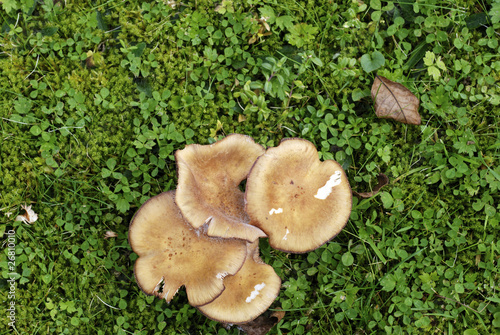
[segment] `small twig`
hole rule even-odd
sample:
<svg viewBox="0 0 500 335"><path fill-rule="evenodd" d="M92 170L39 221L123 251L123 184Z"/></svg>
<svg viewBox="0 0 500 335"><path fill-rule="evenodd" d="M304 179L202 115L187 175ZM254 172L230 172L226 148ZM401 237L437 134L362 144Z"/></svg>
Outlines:
<svg viewBox="0 0 500 335"><path fill-rule="evenodd" d="M50 130L47 132L61 131L61 129L65 129L70 133L77 143L77 144L81 144L80 143L73 133L70 131L68 130L71 128L76 129L80 129L84 128L83 126L79 127L69 127L65 126L65 127L58 128L56 129Z"/></svg>
<svg viewBox="0 0 500 335"><path fill-rule="evenodd" d="M435 289L434 291L434 288L430 287L437 297L439 297L443 299L449 300L459 304L477 313L481 314L484 309L489 305L489 302L479 311L469 306L454 299L443 296L437 293Z"/></svg>
<svg viewBox="0 0 500 335"><path fill-rule="evenodd" d="M105 302L96 294L95 296L105 305L108 307L113 308L111 309L122 310L119 308L111 306Z"/></svg>
<svg viewBox="0 0 500 335"><path fill-rule="evenodd" d="M104 33L109 33L119 29L121 28L121 26L117 26L117 27L107 31Z"/></svg>
<svg viewBox="0 0 500 335"><path fill-rule="evenodd" d="M285 109L294 108L297 106L295 105L291 105L293 106L284 107L280 107L272 106L268 108L272 109Z"/></svg>
<svg viewBox="0 0 500 335"><path fill-rule="evenodd" d="M405 56L406 58L407 56L407 55L401 47L397 42L394 36L394 34L392 37L394 42L396 45L401 51Z"/></svg>
<svg viewBox="0 0 500 335"><path fill-rule="evenodd" d="M40 55L38 55L37 58L36 62L35 67L24 79L25 80L29 77L34 73L38 65Z"/></svg>
<svg viewBox="0 0 500 335"><path fill-rule="evenodd" d="M297 132L287 127L282 125L281 128L284 128L291 132L295 134L297 134Z"/></svg>
<svg viewBox="0 0 500 335"><path fill-rule="evenodd" d="M17 27L20 17L20 13L18 13L17 19L15 24L13 30Z"/></svg>
<svg viewBox="0 0 500 335"><path fill-rule="evenodd" d="M155 51L157 48L159 44L159 41L156 46L151 50L151 53Z"/></svg>
<svg viewBox="0 0 500 335"><path fill-rule="evenodd" d="M64 126L66 127L61 127L56 129L50 130L48 130L49 134L51 132L60 131L62 129L81 129L85 127L82 126L78 127L74 126L76 127L72 127Z"/></svg>
<svg viewBox="0 0 500 335"><path fill-rule="evenodd" d="M274 71L276 72L273 72L267 81L270 82L276 73L278 71Z"/></svg>
<svg viewBox="0 0 500 335"><path fill-rule="evenodd" d="M236 99L237 102L240 108L244 111L246 109L244 108L243 107L240 103L238 99Z"/></svg>
<svg viewBox="0 0 500 335"><path fill-rule="evenodd" d="M29 123L22 122L13 120L11 119L3 118L2 116L2 120L8 121L21 124L25 125L29 125Z"/></svg>

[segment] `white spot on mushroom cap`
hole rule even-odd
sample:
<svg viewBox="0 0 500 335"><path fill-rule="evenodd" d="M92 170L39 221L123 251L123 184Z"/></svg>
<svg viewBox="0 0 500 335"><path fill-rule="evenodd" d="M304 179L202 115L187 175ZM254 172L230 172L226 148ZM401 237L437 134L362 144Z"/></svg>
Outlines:
<svg viewBox="0 0 500 335"><path fill-rule="evenodd" d="M247 302L245 303L250 303L251 301L255 299L260 292L266 285L264 282L263 283L255 285L254 287L254 291L251 292L250 296L247 297L245 301Z"/></svg>
<svg viewBox="0 0 500 335"><path fill-rule="evenodd" d="M278 214L283 213L283 209L282 208L278 208L278 209L273 208L269 211L269 215Z"/></svg>
<svg viewBox="0 0 500 335"><path fill-rule="evenodd" d="M323 187L319 188L316 195L314 197L321 200L325 200L331 193L333 188L341 183L341 171L335 171L335 172L326 183Z"/></svg>
<svg viewBox="0 0 500 335"><path fill-rule="evenodd" d="M283 240L287 240L287 237L290 232L287 228L286 230L286 233L282 239Z"/></svg>

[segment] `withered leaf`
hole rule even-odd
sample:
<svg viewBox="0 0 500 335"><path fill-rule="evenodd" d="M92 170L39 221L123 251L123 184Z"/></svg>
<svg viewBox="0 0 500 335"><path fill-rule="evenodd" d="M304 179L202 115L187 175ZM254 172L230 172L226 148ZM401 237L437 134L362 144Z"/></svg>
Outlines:
<svg viewBox="0 0 500 335"><path fill-rule="evenodd" d="M389 183L389 181L388 177L384 174L379 174L377 178L378 178L378 184L373 188L371 192L363 192L359 193L353 190L353 194L362 198L369 198L375 195L379 192L381 188Z"/></svg>
<svg viewBox="0 0 500 335"><path fill-rule="evenodd" d="M391 118L399 122L416 125L421 124L421 117L418 112L419 104L418 98L409 90L401 84L392 81L386 78L377 75L371 89L371 95L374 102L376 115L381 118Z"/></svg>
<svg viewBox="0 0 500 335"><path fill-rule="evenodd" d="M268 333L274 325L275 325L285 316L285 311L280 309L267 316L261 315L256 319L250 322L240 325L239 328L246 332L249 335L264 335Z"/></svg>
<svg viewBox="0 0 500 335"><path fill-rule="evenodd" d="M93 56L93 53L90 49L87 53L86 64L87 68L94 68L95 66L95 64Z"/></svg>
<svg viewBox="0 0 500 335"><path fill-rule="evenodd" d="M25 209L25 214L21 215L18 215L15 220L17 221L21 221L27 224L30 224L36 222L38 218L38 214L34 212L31 208L33 206L29 205L21 205L21 207L24 211Z"/></svg>
<svg viewBox="0 0 500 335"><path fill-rule="evenodd" d="M111 231L106 231L104 238L104 239L117 237L119 235L115 232Z"/></svg>

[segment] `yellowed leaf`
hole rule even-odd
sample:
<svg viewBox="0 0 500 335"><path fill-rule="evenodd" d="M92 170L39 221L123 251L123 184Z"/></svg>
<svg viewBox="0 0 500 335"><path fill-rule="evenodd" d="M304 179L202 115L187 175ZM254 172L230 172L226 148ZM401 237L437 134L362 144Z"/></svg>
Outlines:
<svg viewBox="0 0 500 335"><path fill-rule="evenodd" d="M421 124L421 117L418 112L419 104L419 99L409 90L401 84L392 81L386 78L377 75L372 86L371 91L372 98L375 104L375 111L377 116L381 118L390 118L403 123L417 125Z"/></svg>
<svg viewBox="0 0 500 335"><path fill-rule="evenodd" d="M210 136L214 138L216 137L218 132L223 128L223 124L219 121L221 120L217 120L217 122L216 129L210 128Z"/></svg>
<svg viewBox="0 0 500 335"><path fill-rule="evenodd" d="M95 67L95 64L93 56L94 55L92 51L90 49L87 53L86 64L87 68L91 68Z"/></svg>
<svg viewBox="0 0 500 335"><path fill-rule="evenodd" d="M256 42L257 40L257 35L254 35L249 39L248 44L252 44Z"/></svg>
<svg viewBox="0 0 500 335"><path fill-rule="evenodd" d="M270 31L270 27L268 23L266 21L262 21L263 26L264 26L267 31Z"/></svg>
<svg viewBox="0 0 500 335"><path fill-rule="evenodd" d="M261 37L269 36L273 33L269 32L265 32L263 33L258 33L258 36Z"/></svg>

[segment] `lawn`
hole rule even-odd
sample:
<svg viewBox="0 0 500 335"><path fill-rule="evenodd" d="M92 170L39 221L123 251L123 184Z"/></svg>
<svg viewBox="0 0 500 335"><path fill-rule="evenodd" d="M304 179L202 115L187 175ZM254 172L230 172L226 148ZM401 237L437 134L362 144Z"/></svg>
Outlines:
<svg viewBox="0 0 500 335"><path fill-rule="evenodd" d="M137 256L128 243L128 228L134 214L147 199L177 186L177 171L174 153L189 144L211 144L233 133L247 134L266 148L277 146L283 138L298 137L313 142L321 160L335 160L344 168L354 194L350 219L340 234L316 250L298 255L274 250L265 238L260 240L261 257L282 279L281 291L266 315L282 309L285 315L269 332L275 334L500 334L500 0L491 1L269 0L124 1L2 0L1 4L0 61L0 233L2 237L0 293L0 334L243 334L242 330L210 320L189 304L184 288L169 303L140 291L133 273ZM407 88L419 101L420 125L377 117L371 90L373 82L383 77ZM379 178L389 182L379 189Z"/></svg>

